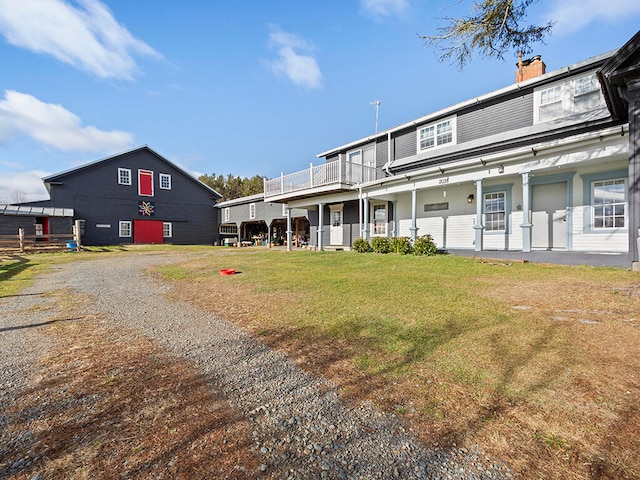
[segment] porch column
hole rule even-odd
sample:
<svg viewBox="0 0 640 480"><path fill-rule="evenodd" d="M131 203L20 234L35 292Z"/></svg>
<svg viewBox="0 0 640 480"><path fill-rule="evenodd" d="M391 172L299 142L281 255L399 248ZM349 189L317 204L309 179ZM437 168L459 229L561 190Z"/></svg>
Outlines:
<svg viewBox="0 0 640 480"><path fill-rule="evenodd" d="M531 222L530 201L530 186L529 182L530 176L530 172L522 173L522 193L523 197L522 202L523 222L520 226L522 229L522 252L531 252L531 230L532 226Z"/></svg>
<svg viewBox="0 0 640 480"><path fill-rule="evenodd" d="M626 97L628 101L629 131L628 203L629 207L629 257L631 261L631 266L634 271L640 271L640 78L636 78L632 81L627 83L627 90Z"/></svg>
<svg viewBox="0 0 640 480"><path fill-rule="evenodd" d="M412 215L410 231L410 237L412 244L416 240L417 236L417 189L413 189L411 192L411 215Z"/></svg>
<svg viewBox="0 0 640 480"><path fill-rule="evenodd" d="M318 235L318 242L317 240L318 251L322 251L323 247L323 212L324 206L323 202L318 204L319 215L317 235Z"/></svg>
<svg viewBox="0 0 640 480"><path fill-rule="evenodd" d="M480 179L475 181L476 185L476 196L477 200L476 205L476 222L474 226L475 232L475 240L474 251L482 251L483 235L483 204L484 202L482 188L482 180Z"/></svg>
<svg viewBox="0 0 640 480"><path fill-rule="evenodd" d="M287 237L287 246L286 250L290 252L292 248L292 244L291 217L291 209L287 207L287 229L286 233Z"/></svg>
<svg viewBox="0 0 640 480"><path fill-rule="evenodd" d="M397 202L395 199L393 202L392 200L393 213L392 228L391 232L392 238L396 238L398 233L397 228Z"/></svg>
<svg viewBox="0 0 640 480"><path fill-rule="evenodd" d="M363 199L363 219L362 238L367 241L369 237L369 198L365 195Z"/></svg>

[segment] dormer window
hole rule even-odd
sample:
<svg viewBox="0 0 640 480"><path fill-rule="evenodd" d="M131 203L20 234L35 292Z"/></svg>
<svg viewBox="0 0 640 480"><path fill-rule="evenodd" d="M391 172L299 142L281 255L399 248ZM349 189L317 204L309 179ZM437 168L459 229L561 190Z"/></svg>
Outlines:
<svg viewBox="0 0 640 480"><path fill-rule="evenodd" d="M455 143L455 117L425 126L418 127L417 135L418 139L418 152L433 148L439 147L445 145Z"/></svg>
<svg viewBox="0 0 640 480"><path fill-rule="evenodd" d="M604 100L595 74L590 74L585 76L553 85L536 91L534 98L535 106L534 117L535 123L539 123L569 116L574 114L598 109L604 106Z"/></svg>

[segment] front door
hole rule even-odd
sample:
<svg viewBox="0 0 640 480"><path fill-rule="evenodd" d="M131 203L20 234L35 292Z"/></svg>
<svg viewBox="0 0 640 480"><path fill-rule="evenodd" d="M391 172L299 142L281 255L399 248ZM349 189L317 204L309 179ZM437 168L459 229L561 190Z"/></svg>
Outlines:
<svg viewBox="0 0 640 480"><path fill-rule="evenodd" d="M330 238L330 245L343 245L343 210L342 205L338 206L331 206L331 215Z"/></svg>
<svg viewBox="0 0 640 480"><path fill-rule="evenodd" d="M568 232L567 223L567 185L565 181L560 183L532 185L532 239L531 244L532 248L549 250L556 249L566 249Z"/></svg>
<svg viewBox="0 0 640 480"><path fill-rule="evenodd" d="M163 237L163 222L155 220L134 220L133 230L133 239L134 243L151 243L160 244L164 242Z"/></svg>

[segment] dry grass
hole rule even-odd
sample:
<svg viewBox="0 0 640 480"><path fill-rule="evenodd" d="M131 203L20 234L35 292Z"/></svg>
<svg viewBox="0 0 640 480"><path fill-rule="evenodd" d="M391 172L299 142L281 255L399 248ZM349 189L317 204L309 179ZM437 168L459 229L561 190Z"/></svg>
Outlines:
<svg viewBox="0 0 640 480"><path fill-rule="evenodd" d="M568 479L615 478L625 479L640 478L640 381L640 276L615 270L482 263L459 259L473 272L479 272L472 292L480 307L495 308L500 321L454 335L427 355L410 357L371 341L362 331L352 338L337 335L326 325L337 312L328 301L324 317L311 329L301 313L317 294L311 281L306 292L289 286L280 288L277 277L260 276L259 282L253 278L252 268L269 270L265 258L253 260L216 257L183 265L184 278L175 282L175 296L215 312L253 332L271 346L286 353L305 369L331 378L351 401L371 400L386 410L398 414L426 445L478 445L494 458L503 459L522 478ZM217 267L240 264L245 278L218 277ZM419 319L408 314L401 322L410 330ZM393 270L377 270L381 278L399 273ZM298 267L295 260L285 269ZM341 292L346 296L355 295L349 290ZM389 335L403 335L393 329Z"/></svg>
<svg viewBox="0 0 640 480"><path fill-rule="evenodd" d="M177 479L212 478L255 478L259 472L259 459L252 449L250 423L231 408L217 389L188 362L175 358L145 337L91 316L72 318L63 315L52 325L41 330L55 342L55 349L42 359L37 378L30 389L21 393L17 403L8 409L9 421L2 437L11 440L0 449L0 478L30 479L39 473L41 478L108 479L138 478ZM11 465L22 458L27 467L19 471L11 471ZM65 297L67 306L79 299Z"/></svg>

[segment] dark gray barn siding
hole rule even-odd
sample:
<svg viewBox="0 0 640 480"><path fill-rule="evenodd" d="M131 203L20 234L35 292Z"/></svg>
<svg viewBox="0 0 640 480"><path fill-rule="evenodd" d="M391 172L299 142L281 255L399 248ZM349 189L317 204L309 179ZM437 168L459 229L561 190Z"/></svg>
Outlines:
<svg viewBox="0 0 640 480"><path fill-rule="evenodd" d="M529 93L506 101L496 102L479 109L471 109L458 115L457 120L457 140L459 144L496 134L533 125L533 92Z"/></svg>
<svg viewBox="0 0 640 480"><path fill-rule="evenodd" d="M49 178L51 185L51 199L48 203L57 207L73 208L77 219L85 220L84 245L107 245L133 242L133 238L123 238L119 236L119 221L156 220L172 223L173 236L164 240L168 243L183 244L212 244L218 237L214 194L148 150L143 148ZM139 169L153 171L154 195L150 197L138 195L137 175ZM126 168L131 170L132 185L118 185L118 168ZM151 201L154 206L154 216L141 216L138 211L140 201ZM171 174L171 189L165 190L159 188L159 173Z"/></svg>

